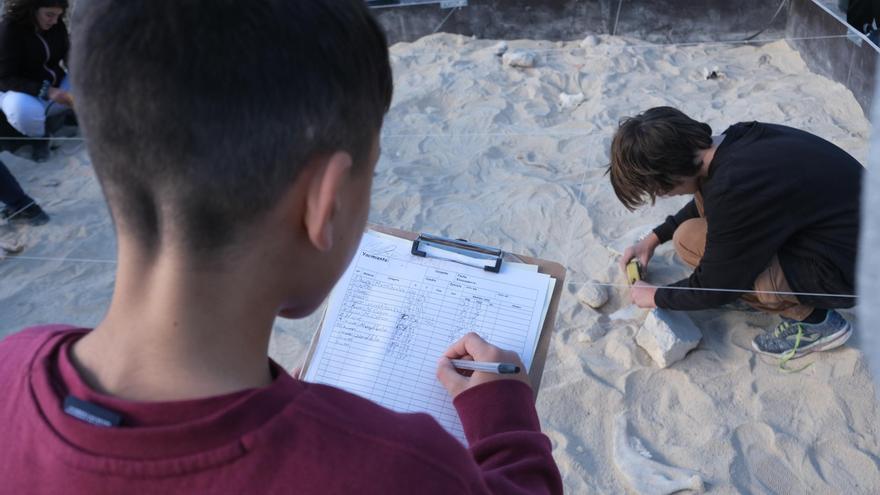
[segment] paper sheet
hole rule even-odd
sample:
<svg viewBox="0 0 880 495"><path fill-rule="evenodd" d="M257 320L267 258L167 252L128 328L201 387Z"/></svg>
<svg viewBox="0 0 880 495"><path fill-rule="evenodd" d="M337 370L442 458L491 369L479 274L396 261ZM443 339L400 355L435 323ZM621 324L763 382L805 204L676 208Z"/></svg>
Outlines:
<svg viewBox="0 0 880 495"><path fill-rule="evenodd" d="M437 361L448 346L469 331L474 331L493 344L518 352L528 370L531 365L555 281L548 275L503 265L499 275L449 261L412 256L410 252L411 241L375 232L367 232L352 262L332 292L317 346L304 376L305 380L339 387L400 412L427 412L464 443L464 436L459 419L448 395L435 376Z"/></svg>

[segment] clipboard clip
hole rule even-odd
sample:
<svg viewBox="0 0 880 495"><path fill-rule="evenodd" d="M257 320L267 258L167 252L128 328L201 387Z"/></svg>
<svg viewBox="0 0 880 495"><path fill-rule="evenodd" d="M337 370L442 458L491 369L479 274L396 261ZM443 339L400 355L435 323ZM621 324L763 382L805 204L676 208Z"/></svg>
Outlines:
<svg viewBox="0 0 880 495"><path fill-rule="evenodd" d="M429 234L421 233L413 242L411 253L416 256L425 257L429 256L465 264L471 266L480 267L489 272L498 273L501 269L503 253L501 249L473 243L460 239L451 239Z"/></svg>

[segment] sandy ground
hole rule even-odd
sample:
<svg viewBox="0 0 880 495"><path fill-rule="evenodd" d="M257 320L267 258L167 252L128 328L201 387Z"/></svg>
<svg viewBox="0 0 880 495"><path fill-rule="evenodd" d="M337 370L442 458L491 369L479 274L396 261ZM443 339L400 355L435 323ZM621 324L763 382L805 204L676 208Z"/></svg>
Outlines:
<svg viewBox="0 0 880 495"><path fill-rule="evenodd" d="M684 198L658 201L657 206L632 214L619 204L604 173L611 138L619 118L658 104L676 106L720 132L736 121L759 120L796 126L826 137L865 163L869 124L848 89L808 71L799 55L782 41L761 46L735 45L656 46L629 39L598 37L596 45L509 40L510 49L532 49L538 58L535 68L506 67L492 51L496 42L443 34L392 47L397 92L382 137L383 154L376 174L371 222L465 238L564 263L570 269L538 401L539 412L569 493L624 493L629 489L612 459L613 418L625 410L630 434L638 436L657 461L700 471L711 493L880 493L878 405L857 334L846 348L800 360L812 365L798 374L781 373L773 360L756 356L750 349L751 339L776 321L760 314L712 311L690 313L705 335L703 342L684 361L661 371L632 339L645 313L628 309L625 290L613 290L610 301L598 311L580 304L574 295L586 280L624 283L614 264L619 251L683 204ZM5 152L1 157L54 218L49 225L36 229L0 227L0 239L16 240L28 246L23 255L0 262L0 336L30 324L64 322L88 326L100 321L113 287L114 233L82 144L65 141L49 163L37 164ZM290 369L301 362L319 316L297 321L277 321L271 347L271 354ZM650 281L668 283L688 274L664 245L651 265ZM559 93L585 94L581 105L562 107ZM722 77L707 81L703 71L718 66Z"/></svg>

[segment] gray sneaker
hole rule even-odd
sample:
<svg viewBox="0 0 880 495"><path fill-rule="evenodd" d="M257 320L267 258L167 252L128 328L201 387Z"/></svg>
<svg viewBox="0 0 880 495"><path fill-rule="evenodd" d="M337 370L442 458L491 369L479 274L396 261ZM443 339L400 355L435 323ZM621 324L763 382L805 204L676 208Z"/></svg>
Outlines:
<svg viewBox="0 0 880 495"><path fill-rule="evenodd" d="M833 310L828 310L826 318L822 323L810 324L784 318L774 331L759 335L751 343L756 352L781 358L793 359L801 357L812 352L824 351L841 346L852 336L852 325L837 312Z"/></svg>

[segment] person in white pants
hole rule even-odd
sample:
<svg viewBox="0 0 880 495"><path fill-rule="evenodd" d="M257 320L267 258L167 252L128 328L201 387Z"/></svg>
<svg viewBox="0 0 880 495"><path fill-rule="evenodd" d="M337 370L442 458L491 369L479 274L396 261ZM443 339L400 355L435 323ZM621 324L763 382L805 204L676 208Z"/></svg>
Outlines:
<svg viewBox="0 0 880 495"><path fill-rule="evenodd" d="M38 140L31 141L34 161L44 161L49 155L47 136L47 118L69 109L72 105L65 62L69 51L69 35L63 19L69 4L68 0L18 0L5 2L0 20L0 107L11 128L17 131L13 137L20 137L19 133Z"/></svg>
<svg viewBox="0 0 880 495"><path fill-rule="evenodd" d="M23 135L30 137L42 137L46 135L46 122L47 118L71 109L69 93L70 89L69 78L65 77L59 88L50 88L46 99L15 91L8 91L0 94L0 106L10 125Z"/></svg>

